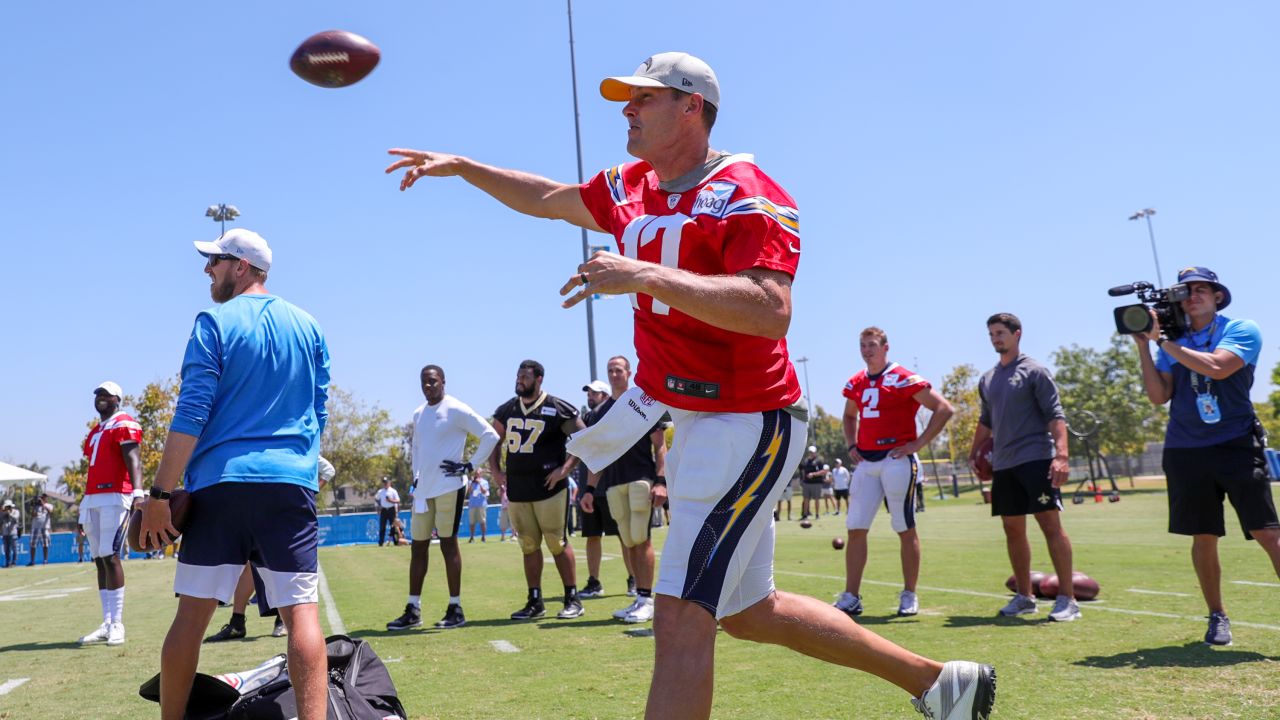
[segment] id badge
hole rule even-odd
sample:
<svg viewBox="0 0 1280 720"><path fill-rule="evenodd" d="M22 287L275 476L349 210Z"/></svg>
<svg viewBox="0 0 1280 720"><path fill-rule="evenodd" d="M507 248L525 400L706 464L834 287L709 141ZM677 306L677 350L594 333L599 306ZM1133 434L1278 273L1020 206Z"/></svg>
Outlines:
<svg viewBox="0 0 1280 720"><path fill-rule="evenodd" d="M1218 400L1214 395L1207 393L1197 394L1196 404L1199 414L1203 422L1207 424L1213 424L1218 423L1221 419L1221 415Z"/></svg>

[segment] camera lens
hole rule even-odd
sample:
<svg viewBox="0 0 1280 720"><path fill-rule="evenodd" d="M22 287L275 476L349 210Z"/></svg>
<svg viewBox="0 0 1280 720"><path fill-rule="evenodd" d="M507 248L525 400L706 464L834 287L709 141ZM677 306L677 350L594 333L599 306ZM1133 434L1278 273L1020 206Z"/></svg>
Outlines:
<svg viewBox="0 0 1280 720"><path fill-rule="evenodd" d="M1151 318L1146 307L1142 305L1133 305L1122 308L1123 312L1117 314L1117 320L1124 333L1134 334L1147 331L1151 326Z"/></svg>

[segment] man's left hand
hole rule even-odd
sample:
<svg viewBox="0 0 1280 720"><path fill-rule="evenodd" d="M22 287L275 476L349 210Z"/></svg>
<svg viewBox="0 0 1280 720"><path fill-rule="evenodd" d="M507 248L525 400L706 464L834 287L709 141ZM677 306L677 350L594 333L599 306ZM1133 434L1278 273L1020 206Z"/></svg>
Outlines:
<svg viewBox="0 0 1280 720"><path fill-rule="evenodd" d="M470 462L460 462L449 460L444 460L439 464L439 469L443 470L445 475L451 477L460 477L469 473L474 469Z"/></svg>
<svg viewBox="0 0 1280 720"><path fill-rule="evenodd" d="M169 502L149 499L143 502L142 519L139 536L139 542L145 549L159 549L172 543L180 534L173 525Z"/></svg>
<svg viewBox="0 0 1280 720"><path fill-rule="evenodd" d="M919 451L921 445L918 440L898 447L891 450L889 454L890 458L896 459L912 455Z"/></svg>
<svg viewBox="0 0 1280 720"><path fill-rule="evenodd" d="M1051 462L1049 477L1054 488L1059 488L1065 484L1068 480L1070 470L1067 456L1055 456Z"/></svg>
<svg viewBox="0 0 1280 720"><path fill-rule="evenodd" d="M577 304L593 294L617 295L643 290L638 276L646 270L653 267L653 263L646 263L607 251L598 251L585 263L579 265L577 273L569 278L560 290L560 295L564 296L579 290L563 302L562 307L569 308Z"/></svg>
<svg viewBox="0 0 1280 720"><path fill-rule="evenodd" d="M558 467L546 476L545 481L545 487L549 490L554 488L555 486L566 478L568 474L563 467Z"/></svg>
<svg viewBox="0 0 1280 720"><path fill-rule="evenodd" d="M654 484L651 489L651 502L654 507L662 507L666 505L668 496L667 485Z"/></svg>

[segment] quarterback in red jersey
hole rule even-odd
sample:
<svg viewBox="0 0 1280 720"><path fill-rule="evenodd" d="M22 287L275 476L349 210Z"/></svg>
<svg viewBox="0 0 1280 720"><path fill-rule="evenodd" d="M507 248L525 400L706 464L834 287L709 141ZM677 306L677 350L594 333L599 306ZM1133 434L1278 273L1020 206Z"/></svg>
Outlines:
<svg viewBox="0 0 1280 720"><path fill-rule="evenodd" d="M79 518L80 529L86 535L96 569L103 619L101 626L80 639L81 644L104 642L109 645L124 644L125 634L122 619L124 600L124 571L119 555L125 535L129 511L142 481L140 446L142 435L140 423L119 409L123 391L117 383L107 381L94 390L94 405L101 419L92 429L83 444L83 453L89 460L84 497L80 503Z"/></svg>
<svg viewBox="0 0 1280 720"><path fill-rule="evenodd" d="M666 467L673 515L655 589L655 666L646 713L647 718L707 718L711 713L716 626L736 637L778 645L875 674L910 692L918 709L932 717L986 717L994 700L994 671L988 666L965 662L938 663L905 650L850 621L838 610L814 598L777 591L773 585L773 507L802 456L808 415L784 339L791 320L791 290L800 252L798 213L791 198L747 157L711 150L709 136L720 106L719 82L707 63L685 53L661 53L646 60L632 76L606 78L600 85L604 98L624 103L628 152L641 161L610 168L583 185L567 184L453 155L404 149L388 151L401 157L386 172L404 169L402 191L424 176L459 176L521 213L560 220L616 237L619 252L596 252L560 289L569 308L595 293L632 295L638 367L636 386L615 400L619 409L573 437L567 449L595 472L607 467L669 412L676 428Z"/></svg>
<svg viewBox="0 0 1280 720"><path fill-rule="evenodd" d="M887 359L887 335L878 327L869 327L860 333L860 352L868 367L851 377L843 392L846 402L842 424L850 456L855 462L847 516L846 587L833 606L853 616L863 613L860 586L867 559L867 533L882 503L889 507L892 529L899 534L904 588L899 594L898 616L909 616L918 614L917 585L921 554L914 513L918 463L915 453L938 435L953 414L952 406L921 376ZM922 405L933 413L923 433L917 437L916 413Z"/></svg>

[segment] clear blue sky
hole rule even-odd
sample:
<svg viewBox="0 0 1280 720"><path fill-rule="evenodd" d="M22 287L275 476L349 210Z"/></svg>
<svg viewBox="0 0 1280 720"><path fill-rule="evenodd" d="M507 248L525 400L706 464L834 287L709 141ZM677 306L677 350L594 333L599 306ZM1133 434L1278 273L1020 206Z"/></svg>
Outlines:
<svg viewBox="0 0 1280 720"><path fill-rule="evenodd" d="M580 260L579 232L566 225L518 216L457 179L426 181L403 195L383 172L387 147L407 146L455 152L569 181L576 178L565 10L561 2L104 4L46 2L10 6L9 70L1 76L0 191L5 273L0 288L1 459L60 466L75 458L96 383L113 378L129 392L177 372L193 316L211 301L192 240L217 236L203 208L232 202L275 249L270 289L314 313L328 332L335 382L404 419L420 401L416 371L427 362L446 367L449 391L486 414L511 395L516 364L529 356L547 365L546 389L577 402L588 376L583 309L560 310L557 289ZM1000 309L1023 317L1025 351L1044 360L1060 344L1103 346L1111 333L1110 286L1155 276L1145 226L1125 218L1151 206L1166 284L1186 264L1210 265L1236 295L1228 314L1258 320L1267 339L1254 395L1265 396L1279 332L1272 211L1280 186L1278 6L1258 1L1206 7L1196 3L645 3L642 7L583 1L574 9L586 172L627 160L621 107L598 97L601 77L629 73L650 53L683 49L705 58L718 73L724 95L713 147L749 153L795 197L801 210L803 247L789 341L794 355L808 355L813 399L835 412L844 380L860 366L855 334L870 323L888 330L892 357L938 379L957 363L993 364L983 320ZM324 91L293 77L286 62L303 37L333 27L361 33L382 47L381 67L354 88ZM622 299L597 304L599 355L632 354L629 303Z"/></svg>

